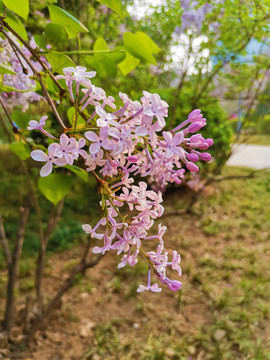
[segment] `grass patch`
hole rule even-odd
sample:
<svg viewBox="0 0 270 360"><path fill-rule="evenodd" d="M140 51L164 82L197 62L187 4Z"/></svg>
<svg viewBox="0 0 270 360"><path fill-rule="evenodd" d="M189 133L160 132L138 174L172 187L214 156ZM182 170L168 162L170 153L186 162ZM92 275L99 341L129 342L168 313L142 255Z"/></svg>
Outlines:
<svg viewBox="0 0 270 360"><path fill-rule="evenodd" d="M250 135L246 137L247 136L242 136L240 139L240 141L243 141L248 144L253 144L257 145L270 146L270 136L269 134L265 135L257 134L259 135Z"/></svg>

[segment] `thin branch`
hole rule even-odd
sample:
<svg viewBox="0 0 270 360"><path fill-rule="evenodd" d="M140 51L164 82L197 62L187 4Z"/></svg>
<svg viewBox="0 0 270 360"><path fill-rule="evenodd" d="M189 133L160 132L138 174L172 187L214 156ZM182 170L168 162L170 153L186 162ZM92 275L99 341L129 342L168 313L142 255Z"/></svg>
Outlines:
<svg viewBox="0 0 270 360"><path fill-rule="evenodd" d="M62 120L54 104L52 99L49 94L43 82L42 78L40 74L35 68L32 64L30 60L26 57L17 44L12 39L3 28L0 27L0 32L2 32L9 42L11 44L13 44L17 51L26 62L36 76L42 88L44 95L46 98L54 113L59 124L66 133L67 129Z"/></svg>
<svg viewBox="0 0 270 360"><path fill-rule="evenodd" d="M53 231L58 222L59 222L62 211L64 204L65 199L62 199L57 205L57 207L53 206L52 209L48 222L46 230L44 236L44 241L45 245L47 245L49 237Z"/></svg>
<svg viewBox="0 0 270 360"><path fill-rule="evenodd" d="M220 65L218 66L217 67L208 78L199 92L195 97L193 100L193 106L196 106L203 93L204 93L213 79L218 73L229 61L229 59L224 59Z"/></svg>
<svg viewBox="0 0 270 360"><path fill-rule="evenodd" d="M196 106L203 94L207 89L215 75L217 75L220 70L230 61L230 57L227 56L227 57L223 59L221 63L211 74L208 78L199 92L193 99L193 106L197 107ZM234 51L234 53L238 53L242 51L248 44L251 38L251 34L246 40L239 48Z"/></svg>
<svg viewBox="0 0 270 360"><path fill-rule="evenodd" d="M9 122L12 128L14 134L16 134L20 136L26 143L30 144L29 142L21 132L20 130L15 127L8 111L5 105L0 96L0 104L2 107L6 116L7 116ZM8 137L9 139L10 141L10 137ZM4 120L3 123L4 125Z"/></svg>
<svg viewBox="0 0 270 360"><path fill-rule="evenodd" d="M37 296L38 304L39 315L41 315L43 307L43 285L44 271L46 256L47 243L50 235L58 222L63 208L64 203L64 199L62 199L58 204L57 208L55 210L55 206L53 206L51 213L46 230L44 236L40 245L40 249L37 263L36 274L36 282L35 280L36 288L36 292Z"/></svg>
<svg viewBox="0 0 270 360"><path fill-rule="evenodd" d="M40 317L37 318L27 336L28 341L32 339L36 331L40 329L45 329L51 317L53 312L57 307L57 306L61 300L62 296L73 286L77 276L80 274L84 274L87 269L93 267L98 264L102 257L102 255L98 256L94 260L86 262L86 258L89 252L90 246L91 241L88 241L84 252L79 263L73 268L69 276L65 281L62 286L57 293L50 302L45 310Z"/></svg>
<svg viewBox="0 0 270 360"><path fill-rule="evenodd" d="M8 120L9 121L11 126L14 133L18 133L19 132L17 128L15 127L11 118L8 111L7 110L5 105L3 101L2 100L1 95L0 97L0 103L3 109L6 116L7 116Z"/></svg>
<svg viewBox="0 0 270 360"><path fill-rule="evenodd" d="M192 49L192 43L193 39L194 38L190 37L190 41L189 45L187 58L186 69L184 69L184 62L183 64L182 75L178 85L176 91L174 95L175 99L173 104L170 110L170 115L169 124L170 128L174 123L176 112L177 107L178 105L179 99L183 85L184 85L184 81L186 77L188 70L188 65Z"/></svg>
<svg viewBox="0 0 270 360"><path fill-rule="evenodd" d="M19 269L23 244L25 235L25 230L29 215L31 206L31 198L30 193L26 199L25 206L20 208L20 218L17 235L12 254L12 262L8 268L9 278L8 276L7 292L4 324L8 334L14 323L16 315L15 306L15 293L18 286L19 274Z"/></svg>
<svg viewBox="0 0 270 360"><path fill-rule="evenodd" d="M8 142L8 143L12 142L12 139L11 134L3 117L2 116L1 112L0 115L0 121L3 128L4 133L7 138Z"/></svg>
<svg viewBox="0 0 270 360"><path fill-rule="evenodd" d="M2 216L0 213L0 240L1 240L4 253L8 267L11 265L12 261L10 250L8 245L8 241L6 235L3 222Z"/></svg>
<svg viewBox="0 0 270 360"><path fill-rule="evenodd" d="M122 52L127 52L127 50L123 49L108 49L106 50L82 50L66 51L62 51L63 54L72 55L76 55L81 54L85 55L90 54L88 55L95 54L109 53ZM40 54L45 54L49 52L47 51L45 51Z"/></svg>
<svg viewBox="0 0 270 360"><path fill-rule="evenodd" d="M37 266L36 273L36 281L35 283L38 306L38 310L41 315L43 300L43 294L42 290L43 286L43 272L46 252L46 248L44 235L42 225L42 216L38 198L35 191L30 175L26 166L24 162L20 161L24 173L28 181L30 191L34 204L35 209L36 211L38 228L39 236L40 248Z"/></svg>
<svg viewBox="0 0 270 360"><path fill-rule="evenodd" d="M28 74L28 70L27 70L22 62L22 61L18 55L16 50L13 44L10 44L13 50L15 55L19 62L22 68L24 74Z"/></svg>
<svg viewBox="0 0 270 360"><path fill-rule="evenodd" d="M5 27L28 49L36 60L40 63L46 72L48 72L49 76L51 77L53 81L59 89L60 91L60 95L62 94L66 91L55 78L51 71L50 70L47 66L42 60L37 52L11 27L10 28L9 24L4 21L2 17L2 22Z"/></svg>

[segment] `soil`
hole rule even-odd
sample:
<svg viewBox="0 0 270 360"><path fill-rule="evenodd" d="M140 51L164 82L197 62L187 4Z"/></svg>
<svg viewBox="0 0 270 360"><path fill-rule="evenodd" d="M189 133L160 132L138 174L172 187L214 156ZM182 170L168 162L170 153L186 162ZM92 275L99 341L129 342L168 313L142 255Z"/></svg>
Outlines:
<svg viewBox="0 0 270 360"><path fill-rule="evenodd" d="M163 218L161 222L168 227L166 235L166 246L169 250L178 249L182 257L181 266L183 270L182 282L184 288L178 293L171 292L163 286L162 294L146 293L136 294L136 289L139 283L145 284L147 275L147 268L136 270L123 269L117 270L117 265L120 258L114 253L107 253L96 267L89 269L83 279L78 279L78 283L67 293L63 296L60 308L56 310L47 329L36 333L35 337L28 347L22 344L14 343L7 349L0 350L0 359L48 360L115 359L137 359L136 352L140 353L142 344L146 344L150 335L155 338L171 336L174 342L181 342L187 336L191 336L193 340L199 329L206 328L213 324L215 315L211 297L223 289L231 287L232 279L218 278L216 282L209 285L212 291L206 291L204 280L200 275L199 264L199 259L212 259L219 264L223 261L224 251L224 240L225 234L214 235L204 234L200 225L200 217L195 215L178 215ZM58 290L63 280L68 276L68 272L82 251L82 247L79 246L59 254L55 254L48 259L46 271L45 292L45 303ZM204 359L204 352L200 345L192 344L187 340L190 355L194 359ZM167 204L167 211L173 208L177 193L170 194L170 199ZM270 322L264 324L264 330L262 336L266 338L270 333ZM255 252L260 245L250 239L249 245ZM170 347L167 347L165 359L175 359L179 358L170 355ZM234 246L238 240L234 239L226 241L226 246ZM4 298L0 303L1 316L4 308ZM18 298L18 307L24 308L24 303ZM215 336L223 336L220 330ZM116 353L112 354L114 345ZM237 268L233 276L237 276ZM118 348L122 351L117 355ZM210 193L216 190L208 189Z"/></svg>

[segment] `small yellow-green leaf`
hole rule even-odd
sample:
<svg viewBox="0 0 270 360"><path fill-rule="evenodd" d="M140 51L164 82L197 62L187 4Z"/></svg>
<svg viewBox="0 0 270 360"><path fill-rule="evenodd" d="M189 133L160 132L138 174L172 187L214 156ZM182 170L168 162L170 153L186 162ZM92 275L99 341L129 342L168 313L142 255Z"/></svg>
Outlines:
<svg viewBox="0 0 270 360"><path fill-rule="evenodd" d="M148 35L143 32L140 31L135 33L136 37L140 39L142 42L149 50L152 54L155 54L161 51L161 50L156 44Z"/></svg>
<svg viewBox="0 0 270 360"><path fill-rule="evenodd" d="M15 124L21 128L25 128L27 127L29 122L33 117L28 113L27 112L23 113L23 112L18 110L14 110L11 114L11 117Z"/></svg>
<svg viewBox="0 0 270 360"><path fill-rule="evenodd" d="M17 156L23 160L25 160L29 158L30 156L30 150L27 144L26 144L19 142L13 142L15 143L11 143L9 146L13 153L17 155Z"/></svg>
<svg viewBox="0 0 270 360"><path fill-rule="evenodd" d="M47 54L46 55L47 58L52 67L54 72L61 72L62 74L62 69L66 67L73 66L74 66L74 62L66 55L60 52L59 52L52 51Z"/></svg>
<svg viewBox="0 0 270 360"><path fill-rule="evenodd" d="M94 45L94 51L101 50L107 50L108 48L108 46L104 38L99 37L96 41Z"/></svg>
<svg viewBox="0 0 270 360"><path fill-rule="evenodd" d="M3 0L4 5L9 9L26 20L28 16L29 12L29 0Z"/></svg>
<svg viewBox="0 0 270 360"><path fill-rule="evenodd" d="M64 27L60 25L51 23L48 23L45 28L45 32L47 39L48 43L53 44L59 44L57 45L65 44L68 40L68 36L66 31Z"/></svg>
<svg viewBox="0 0 270 360"><path fill-rule="evenodd" d="M7 10L6 12L6 16L5 20L8 24L14 30L26 41L28 41L28 38L27 33L23 24L22 23L14 14Z"/></svg>
<svg viewBox="0 0 270 360"><path fill-rule="evenodd" d="M15 92L13 91L23 93L31 91L36 91L36 88L26 90L22 90L0 83L0 90L7 92Z"/></svg>
<svg viewBox="0 0 270 360"><path fill-rule="evenodd" d="M124 33L123 38L124 44L129 53L131 53L133 56L146 61L151 64L156 65L156 61L152 54L148 48L143 42L140 37L136 36L136 35L129 32L125 32L127 33Z"/></svg>
<svg viewBox="0 0 270 360"><path fill-rule="evenodd" d="M70 107L67 112L67 115L69 120L72 125L73 126L74 126L76 118L75 109L74 107ZM79 129L84 127L85 125L85 121L78 113L78 119L76 124L76 128Z"/></svg>
<svg viewBox="0 0 270 360"><path fill-rule="evenodd" d="M111 54L101 53L96 52L94 56L95 62L94 60L94 65L95 67L95 63L100 65L98 65L99 70L97 70L100 76L103 77L108 76L108 75L112 77L116 76L117 72L117 68L115 63L111 57ZM107 50L108 50L108 47L106 41L102 38L98 38L95 43L94 46L94 51Z"/></svg>
<svg viewBox="0 0 270 360"><path fill-rule="evenodd" d="M35 42L39 48L45 50L46 48L47 42L47 38L45 32L42 32L41 35L34 35L34 38Z"/></svg>
<svg viewBox="0 0 270 360"><path fill-rule="evenodd" d="M0 15L3 16L4 14L4 12L5 8L3 3L2 0L0 0Z"/></svg>
<svg viewBox="0 0 270 360"><path fill-rule="evenodd" d="M122 18L124 17L124 11L123 7L121 3L121 0L97 0L101 3L105 5L111 9L116 13Z"/></svg>
<svg viewBox="0 0 270 360"><path fill-rule="evenodd" d="M16 71L15 73L12 68L10 66L6 65L0 63L0 71L6 74L16 75Z"/></svg>
<svg viewBox="0 0 270 360"><path fill-rule="evenodd" d="M126 53L126 51L114 51L116 52L111 52L109 55L112 61L116 63L117 64L125 59ZM114 49L115 50L124 50L124 47L119 46Z"/></svg>
<svg viewBox="0 0 270 360"><path fill-rule="evenodd" d="M55 204L56 204L68 194L72 187L72 181L71 177L65 174L59 173L55 174L50 174L49 176L45 177L40 177L38 181L38 187L42 194L51 202Z"/></svg>
<svg viewBox="0 0 270 360"><path fill-rule="evenodd" d="M71 171L79 177L85 182L88 182L89 179L88 174L85 170L74 165L70 166L72 165L67 165L64 167Z"/></svg>
<svg viewBox="0 0 270 360"><path fill-rule="evenodd" d="M54 5L48 5L50 16L52 23L63 26L65 27L68 34L69 38L75 38L79 32L89 32L87 28L77 19L66 11Z"/></svg>
<svg viewBox="0 0 270 360"><path fill-rule="evenodd" d="M127 52L126 57L122 62L118 64L118 66L123 75L125 76L131 72L133 70L139 65L140 61L138 58L134 57L129 53L128 54Z"/></svg>

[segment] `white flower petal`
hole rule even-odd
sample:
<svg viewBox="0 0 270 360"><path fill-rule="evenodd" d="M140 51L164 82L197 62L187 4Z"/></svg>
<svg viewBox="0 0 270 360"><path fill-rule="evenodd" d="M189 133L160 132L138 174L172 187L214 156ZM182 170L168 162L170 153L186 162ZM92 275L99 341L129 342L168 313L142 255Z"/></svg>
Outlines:
<svg viewBox="0 0 270 360"><path fill-rule="evenodd" d="M45 177L49 175L52 171L53 170L53 166L51 162L47 162L41 169L40 171L40 175L41 177Z"/></svg>
<svg viewBox="0 0 270 360"><path fill-rule="evenodd" d="M39 161L47 161L49 157L47 156L49 155L45 154L42 150L35 150L31 152L31 156L34 160Z"/></svg>

